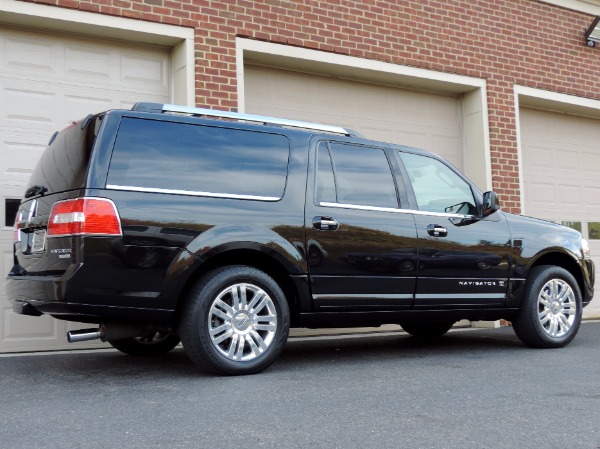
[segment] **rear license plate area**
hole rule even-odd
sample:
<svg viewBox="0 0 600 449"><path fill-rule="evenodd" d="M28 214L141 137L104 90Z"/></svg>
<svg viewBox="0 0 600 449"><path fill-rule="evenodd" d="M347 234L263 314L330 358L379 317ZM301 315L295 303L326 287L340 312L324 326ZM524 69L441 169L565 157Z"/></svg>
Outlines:
<svg viewBox="0 0 600 449"><path fill-rule="evenodd" d="M40 253L45 251L46 237L46 230L42 229L43 230L38 230L34 231L34 233L31 248L31 253Z"/></svg>

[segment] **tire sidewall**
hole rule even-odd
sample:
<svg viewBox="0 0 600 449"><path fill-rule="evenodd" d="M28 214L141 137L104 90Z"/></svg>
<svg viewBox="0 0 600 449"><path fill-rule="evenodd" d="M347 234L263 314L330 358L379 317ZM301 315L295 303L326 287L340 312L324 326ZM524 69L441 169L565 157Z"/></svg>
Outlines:
<svg viewBox="0 0 600 449"><path fill-rule="evenodd" d="M206 280L193 290L189 298L190 302L184 327L181 331L184 347L194 362L200 365L204 365L212 371L222 374L252 374L263 370L273 363L282 350L289 334L289 311L286 299L279 285L269 276L265 273L252 267L240 266L232 266L226 268L213 271L206 276ZM210 310L217 296L226 288L237 283L248 283L261 288L269 295L274 304L277 315L277 327L274 338L267 350L255 359L246 361L232 361L223 356L214 345L209 334L209 322ZM191 340L195 340L199 344L195 344ZM192 350L188 351L191 346Z"/></svg>

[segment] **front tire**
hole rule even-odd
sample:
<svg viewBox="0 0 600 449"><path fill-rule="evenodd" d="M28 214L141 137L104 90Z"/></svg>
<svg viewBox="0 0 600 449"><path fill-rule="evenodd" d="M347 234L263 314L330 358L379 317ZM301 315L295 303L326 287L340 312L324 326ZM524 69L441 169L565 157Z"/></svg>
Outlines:
<svg viewBox="0 0 600 449"><path fill-rule="evenodd" d="M573 276L565 269L554 266L539 266L533 268L528 276L519 313L513 321L513 327L518 338L525 344L531 347L542 348L556 348L565 346L571 342L577 333L580 326L582 314L582 299L579 287Z"/></svg>
<svg viewBox="0 0 600 449"><path fill-rule="evenodd" d="M231 266L218 269L208 273L198 282L190 292L183 310L180 322L180 334L186 352L195 364L217 374L236 375L257 373L271 365L283 349L289 333L289 311L287 301L279 285L267 274L255 268L246 266Z"/></svg>

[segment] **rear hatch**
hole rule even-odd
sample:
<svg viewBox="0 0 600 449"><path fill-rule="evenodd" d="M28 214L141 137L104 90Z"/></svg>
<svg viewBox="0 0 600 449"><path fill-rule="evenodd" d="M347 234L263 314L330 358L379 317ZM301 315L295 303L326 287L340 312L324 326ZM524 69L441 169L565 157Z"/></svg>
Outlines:
<svg viewBox="0 0 600 449"><path fill-rule="evenodd" d="M94 143L102 116L88 116L87 118L54 135L33 172L16 217L14 237L15 249L15 265L11 271L11 275L62 275L72 263L71 257L75 252L69 237L61 237L54 239L47 239L48 220L52 207L56 202L77 197L85 185L87 171Z"/></svg>

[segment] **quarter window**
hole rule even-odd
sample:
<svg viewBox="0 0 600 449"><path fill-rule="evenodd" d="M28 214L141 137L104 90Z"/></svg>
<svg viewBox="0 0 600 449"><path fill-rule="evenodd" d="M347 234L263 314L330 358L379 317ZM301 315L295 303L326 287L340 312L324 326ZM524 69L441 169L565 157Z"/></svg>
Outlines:
<svg viewBox="0 0 600 449"><path fill-rule="evenodd" d="M414 193L419 210L430 212L476 215L476 208L472 190L468 183L442 162L430 157L401 152L400 157L407 171Z"/></svg>
<svg viewBox="0 0 600 449"><path fill-rule="evenodd" d="M213 195L238 195L269 199L280 199L285 187L289 154L289 141L284 135L172 122L131 118L122 118L111 161L107 184L122 187L136 187L196 194L209 193Z"/></svg>
<svg viewBox="0 0 600 449"><path fill-rule="evenodd" d="M319 144L316 195L317 204L324 202L335 202L343 204L393 208L397 208L398 204L396 190L389 163L383 149L379 148L337 143L323 143Z"/></svg>

